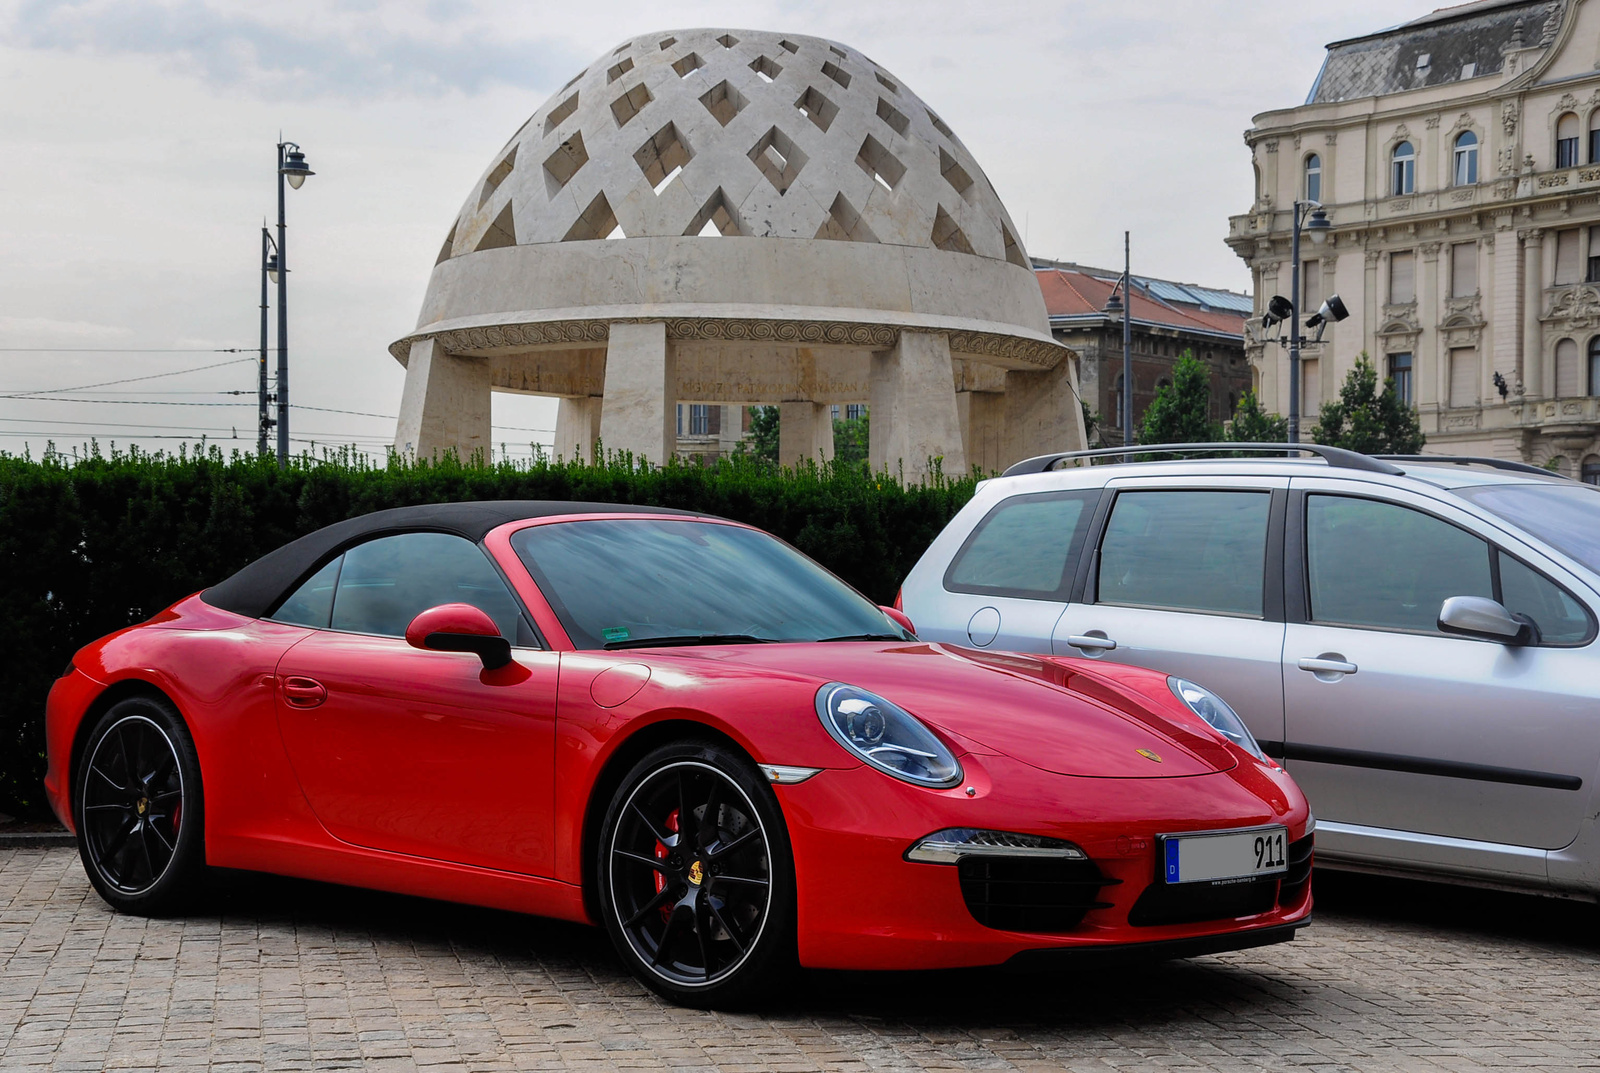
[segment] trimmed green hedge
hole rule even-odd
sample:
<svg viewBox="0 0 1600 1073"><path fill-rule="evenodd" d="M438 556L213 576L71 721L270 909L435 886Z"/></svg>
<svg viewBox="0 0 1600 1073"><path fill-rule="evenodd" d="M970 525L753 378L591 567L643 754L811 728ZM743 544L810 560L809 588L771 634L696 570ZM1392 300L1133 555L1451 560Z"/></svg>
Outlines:
<svg viewBox="0 0 1600 1073"><path fill-rule="evenodd" d="M436 463L372 463L357 455L302 457L285 469L257 456L224 457L215 447L207 454L91 453L89 460L73 465L54 455L41 460L0 455L0 812L41 818L47 811L42 795L44 701L52 682L78 647L113 630L138 622L291 539L338 520L390 507L432 502L501 499L585 500L687 508L744 521L782 536L879 602L888 603L922 551L972 494L975 480L938 477L916 486L845 464L780 472L761 460L737 457L711 466L673 462L662 468L634 466L628 457L593 465L549 462L466 464L452 458Z"/></svg>

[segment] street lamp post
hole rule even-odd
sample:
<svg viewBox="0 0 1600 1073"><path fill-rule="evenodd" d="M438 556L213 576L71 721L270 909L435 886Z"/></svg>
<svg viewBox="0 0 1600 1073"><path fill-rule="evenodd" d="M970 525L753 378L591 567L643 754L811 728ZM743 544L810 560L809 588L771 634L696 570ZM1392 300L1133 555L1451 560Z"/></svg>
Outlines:
<svg viewBox="0 0 1600 1073"><path fill-rule="evenodd" d="M287 337L287 276L285 200L285 182L294 189L300 188L306 178L313 174L306 163L304 154L296 143L279 141L278 146L278 212L276 258L278 352L276 392L277 418L277 455L280 466L286 466L289 452L289 383Z"/></svg>
<svg viewBox="0 0 1600 1073"><path fill-rule="evenodd" d="M266 454L269 448L268 439L271 428L276 423L270 412L271 395L269 389L268 357L269 299L268 284L278 278L276 253L268 228L263 224L262 231L260 315L260 346L258 368L258 454Z"/></svg>
<svg viewBox="0 0 1600 1073"><path fill-rule="evenodd" d="M1122 388L1119 406L1124 446L1129 444L1133 436L1132 418L1133 410L1133 377L1131 361L1131 270L1130 233L1125 230L1125 269L1119 285L1122 297L1118 298L1118 291L1115 286L1104 308L1104 312L1113 319L1120 318L1122 323L1123 347L1123 365ZM1124 461L1131 461L1133 456L1127 455Z"/></svg>
<svg viewBox="0 0 1600 1073"><path fill-rule="evenodd" d="M1303 342L1301 322L1303 296L1301 290L1300 240L1302 227L1309 232L1314 244L1321 245L1332 227L1325 210L1318 201L1296 201L1293 205L1293 224L1291 242L1291 290L1293 313L1290 319L1289 358L1289 410L1287 428L1288 443L1298 443L1300 438L1300 350Z"/></svg>

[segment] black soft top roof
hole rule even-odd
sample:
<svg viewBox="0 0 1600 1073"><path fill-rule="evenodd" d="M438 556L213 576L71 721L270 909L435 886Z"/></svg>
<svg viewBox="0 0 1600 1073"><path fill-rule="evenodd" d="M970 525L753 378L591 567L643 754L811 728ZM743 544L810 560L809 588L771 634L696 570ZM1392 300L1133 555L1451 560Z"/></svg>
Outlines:
<svg viewBox="0 0 1600 1073"><path fill-rule="evenodd" d="M695 512L633 504L522 500L427 504L389 509L338 522L296 539L250 563L231 576L201 593L202 600L214 606L253 618L262 617L337 552L374 536L410 531L446 532L480 543L490 531L507 522L564 515L612 513L640 513L696 517Z"/></svg>

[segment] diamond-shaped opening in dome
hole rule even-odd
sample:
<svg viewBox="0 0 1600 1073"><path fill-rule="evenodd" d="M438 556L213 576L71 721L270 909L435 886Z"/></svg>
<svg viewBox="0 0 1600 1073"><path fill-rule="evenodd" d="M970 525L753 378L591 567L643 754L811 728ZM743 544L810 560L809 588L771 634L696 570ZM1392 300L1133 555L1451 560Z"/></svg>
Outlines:
<svg viewBox="0 0 1600 1073"><path fill-rule="evenodd" d="M887 190L893 191L905 173L906 167L870 134L864 141L856 157L857 165Z"/></svg>
<svg viewBox="0 0 1600 1073"><path fill-rule="evenodd" d="M941 174L954 190L965 198L969 198L974 193L972 177L949 152L940 146L939 153Z"/></svg>
<svg viewBox="0 0 1600 1073"><path fill-rule="evenodd" d="M933 245L942 250L967 254L974 254L974 250L964 233L942 206L937 207L935 219L930 238Z"/></svg>
<svg viewBox="0 0 1600 1073"><path fill-rule="evenodd" d="M727 126L747 105L747 100L730 82L724 80L699 97L700 102L722 126Z"/></svg>
<svg viewBox="0 0 1600 1073"><path fill-rule="evenodd" d="M739 39L728 33L725 33L715 39L723 48L730 49L739 43Z"/></svg>
<svg viewBox="0 0 1600 1073"><path fill-rule="evenodd" d="M910 122L905 115L895 108L885 99L879 97L876 111L879 118L895 131L902 136L906 136Z"/></svg>
<svg viewBox="0 0 1600 1073"><path fill-rule="evenodd" d="M566 83L559 92L564 92L569 89L587 73L587 69L581 71Z"/></svg>
<svg viewBox="0 0 1600 1073"><path fill-rule="evenodd" d="M665 187L690 161L692 154L686 142L679 133L674 123L669 122L655 133L634 155L635 160L658 196Z"/></svg>
<svg viewBox="0 0 1600 1073"><path fill-rule="evenodd" d="M641 82L613 101L610 107L619 128L624 126L654 99L646 86Z"/></svg>
<svg viewBox="0 0 1600 1073"><path fill-rule="evenodd" d="M514 169L517 152L517 147L513 147L509 153L496 165L485 179L478 204L478 208L482 209L495 191Z"/></svg>
<svg viewBox="0 0 1600 1073"><path fill-rule="evenodd" d="M562 241L582 241L604 239L618 230L618 222L605 194L601 191L591 202L563 237Z"/></svg>
<svg viewBox="0 0 1600 1073"><path fill-rule="evenodd" d="M1030 268L1028 261L1024 255L1021 247L1007 226L1002 223L1001 228L1006 261L1023 268Z"/></svg>
<svg viewBox="0 0 1600 1073"><path fill-rule="evenodd" d="M927 116L936 130L947 138L954 140L955 136L948 126L932 111L925 109Z"/></svg>
<svg viewBox="0 0 1600 1073"><path fill-rule="evenodd" d="M669 36L669 37L662 39L658 44L659 49L663 51L669 48L678 41L675 37Z"/></svg>
<svg viewBox="0 0 1600 1073"><path fill-rule="evenodd" d="M692 52L672 63L673 70L681 78L686 78L696 70L704 66L704 62L696 53Z"/></svg>
<svg viewBox="0 0 1600 1073"><path fill-rule="evenodd" d="M719 187L690 221L684 232L684 236L713 237L734 237L743 235L738 219L723 190Z"/></svg>
<svg viewBox="0 0 1600 1073"><path fill-rule="evenodd" d="M813 87L809 87L795 102L795 108L825 133L838 113L838 106Z"/></svg>
<svg viewBox="0 0 1600 1073"><path fill-rule="evenodd" d="M589 159L584 144L581 131L577 131L569 138L561 143L558 147L542 164L547 174L547 185L551 195L560 190Z"/></svg>
<svg viewBox="0 0 1600 1073"><path fill-rule="evenodd" d="M892 93L898 95L899 91L897 84L888 78L882 72L874 71L875 77L878 82Z"/></svg>
<svg viewBox="0 0 1600 1073"><path fill-rule="evenodd" d="M544 124L544 135L548 136L554 133L564 121L574 113L579 103L579 94L575 93L570 97L566 99L549 113Z"/></svg>
<svg viewBox="0 0 1600 1073"><path fill-rule="evenodd" d="M514 223L512 203L508 202L476 245L475 251L482 251L490 249L517 245Z"/></svg>
<svg viewBox="0 0 1600 1073"><path fill-rule="evenodd" d="M792 54L798 53L798 45L786 39L779 40L779 46Z"/></svg>
<svg viewBox="0 0 1600 1073"><path fill-rule="evenodd" d="M807 162L808 158L793 141L774 125L757 142L747 154L781 196L787 191Z"/></svg>
<svg viewBox="0 0 1600 1073"><path fill-rule="evenodd" d="M436 265L448 259L452 256L454 243L459 225L459 220L452 226L442 246L435 263Z"/></svg>
<svg viewBox="0 0 1600 1073"><path fill-rule="evenodd" d="M880 241L842 193L837 194L830 208L828 216L816 233L815 239L867 242Z"/></svg>
<svg viewBox="0 0 1600 1073"><path fill-rule="evenodd" d="M630 47L631 42L625 42L613 50L613 55L619 55L625 51Z"/></svg>
<svg viewBox="0 0 1600 1073"><path fill-rule="evenodd" d="M781 72L783 68L771 59L765 56L760 56L749 65L754 72L767 83L774 81Z"/></svg>
<svg viewBox="0 0 1600 1073"><path fill-rule="evenodd" d="M851 80L851 75L829 60L823 63L821 69L822 73L844 88L848 88Z"/></svg>
<svg viewBox="0 0 1600 1073"><path fill-rule="evenodd" d="M634 68L634 61L630 58L626 58L608 69L607 74L607 84L612 83Z"/></svg>
<svg viewBox="0 0 1600 1073"><path fill-rule="evenodd" d="M829 51L841 59L846 58L846 53L841 49L833 45L829 45Z"/></svg>

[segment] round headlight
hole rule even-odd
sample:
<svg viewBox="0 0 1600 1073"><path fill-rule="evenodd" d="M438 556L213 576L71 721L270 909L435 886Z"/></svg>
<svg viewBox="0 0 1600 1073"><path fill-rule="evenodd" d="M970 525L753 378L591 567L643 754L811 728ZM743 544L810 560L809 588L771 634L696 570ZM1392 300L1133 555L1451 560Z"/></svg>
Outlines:
<svg viewBox="0 0 1600 1073"><path fill-rule="evenodd" d="M1209 690L1190 681L1170 675L1168 681L1170 689L1189 709L1232 742L1259 759L1266 760L1265 755L1242 719L1219 697Z"/></svg>
<svg viewBox="0 0 1600 1073"><path fill-rule="evenodd" d="M946 787L958 783L963 775L959 764L948 748L912 715L896 705L864 689L840 683L830 683L819 689L815 706L825 728L838 743L870 765L890 775L921 786Z"/></svg>

